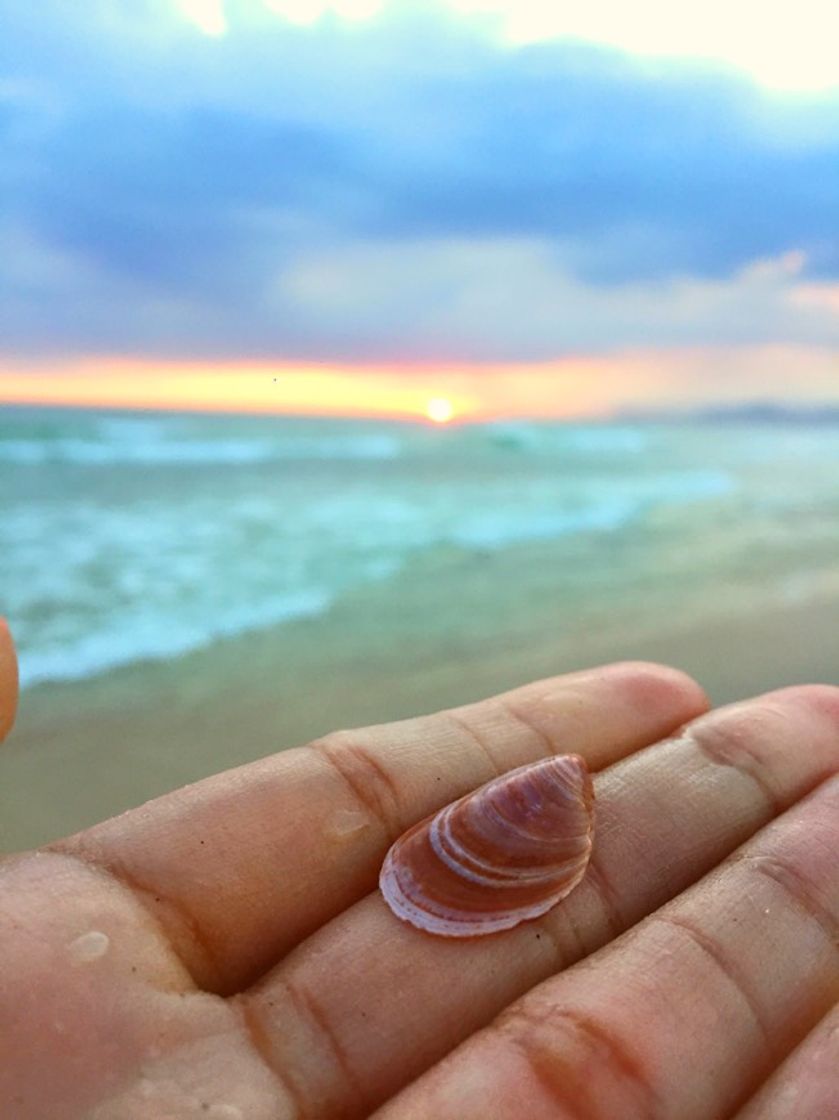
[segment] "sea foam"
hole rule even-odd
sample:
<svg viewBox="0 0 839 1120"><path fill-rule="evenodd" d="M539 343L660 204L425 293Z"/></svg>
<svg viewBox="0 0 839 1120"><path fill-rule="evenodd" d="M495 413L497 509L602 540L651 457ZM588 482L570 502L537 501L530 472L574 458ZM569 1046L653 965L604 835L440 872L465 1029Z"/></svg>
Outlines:
<svg viewBox="0 0 839 1120"><path fill-rule="evenodd" d="M790 517L796 518L796 537L818 579L822 553L835 562L836 542L828 530L839 501L836 471L823 471L825 434L800 433L772 446L790 451L779 467L768 473L761 460L769 435L618 425L509 424L439 429L407 425L232 417L128 416L34 412L0 418L0 589L0 610L9 616L20 649L23 684L86 677L143 659L170 659L228 636L324 612L341 597L373 581L387 581L432 550L461 550L468 565L475 555L555 540L555 580L591 601L608 587L612 609L624 590L628 602L648 588L677 604L685 588L721 588L757 562L770 563L772 540L787 541Z"/></svg>

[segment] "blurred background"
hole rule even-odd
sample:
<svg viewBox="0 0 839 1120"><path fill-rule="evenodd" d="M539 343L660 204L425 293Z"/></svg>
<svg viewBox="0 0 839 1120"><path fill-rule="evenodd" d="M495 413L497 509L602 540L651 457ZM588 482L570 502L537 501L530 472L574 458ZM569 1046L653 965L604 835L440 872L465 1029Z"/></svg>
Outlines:
<svg viewBox="0 0 839 1120"><path fill-rule="evenodd" d="M18 643L23 693L17 727L0 752L0 847L13 848L59 835L198 777L342 727L395 719L479 698L535 678L622 657L663 659L695 673L718 703L800 680L839 682L839 83L832 4L592 2L582 6L515 0L105 0L81 4L0 2L0 604Z"/></svg>

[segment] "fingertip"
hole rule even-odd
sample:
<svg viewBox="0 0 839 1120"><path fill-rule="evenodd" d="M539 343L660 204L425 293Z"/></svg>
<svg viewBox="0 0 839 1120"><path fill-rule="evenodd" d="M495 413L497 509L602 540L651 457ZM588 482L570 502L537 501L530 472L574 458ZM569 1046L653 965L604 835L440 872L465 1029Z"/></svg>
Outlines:
<svg viewBox="0 0 839 1120"><path fill-rule="evenodd" d="M831 722L839 728L839 687L829 684L814 683L786 687L766 694L759 699L781 702L805 709L815 715Z"/></svg>
<svg viewBox="0 0 839 1120"><path fill-rule="evenodd" d="M780 736L780 741L788 742L791 733L802 749L812 750L817 742L826 746L832 757L835 753L839 731L839 688L830 685L810 684L789 686L716 708L691 721L686 731L693 737L700 737L706 742L708 735L713 740L720 731L730 743L758 733L765 743Z"/></svg>
<svg viewBox="0 0 839 1120"><path fill-rule="evenodd" d="M628 660L605 666L602 671L619 684L623 685L632 699L640 708L646 709L671 707L676 711L685 712L685 719L693 718L709 710L710 700L703 687L687 673L675 667L655 662L640 660Z"/></svg>

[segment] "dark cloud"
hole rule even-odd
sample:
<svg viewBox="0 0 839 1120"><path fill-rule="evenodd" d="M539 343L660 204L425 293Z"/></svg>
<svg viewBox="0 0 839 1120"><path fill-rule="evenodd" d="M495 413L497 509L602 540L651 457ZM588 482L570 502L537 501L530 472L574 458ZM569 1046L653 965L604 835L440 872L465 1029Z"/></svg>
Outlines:
<svg viewBox="0 0 839 1120"><path fill-rule="evenodd" d="M212 108L188 109L169 115L124 105L76 112L71 123L43 142L43 166L50 171L30 184L18 207L32 229L95 260L109 271L163 288L188 284L192 292L227 294L223 268L259 253L248 218L256 212L329 212L330 183L346 175L350 160L340 139L301 124L234 115Z"/></svg>
<svg viewBox="0 0 839 1120"><path fill-rule="evenodd" d="M839 267L836 243L828 243L828 232L839 228L839 128L829 145L779 147L765 118L771 107L746 83L721 76L645 75L622 59L586 49L544 46L504 56L504 63L432 92L441 117L448 114L459 126L453 134L448 128L434 151L384 169L383 211L390 231L540 236L550 239L585 239L612 231L636 231L626 254L577 261L584 274L605 281L693 272L719 276L752 259L798 246L807 250L823 271ZM637 236L639 230L649 231L647 250Z"/></svg>
<svg viewBox="0 0 839 1120"><path fill-rule="evenodd" d="M824 106L791 108L727 73L680 67L641 68L620 54L560 43L506 50L434 9L398 11L374 25L296 29L253 7L230 5L232 32L222 40L202 37L161 0L102 0L74 6L49 0L35 6L0 0L5 55L0 62L0 135L3 145L0 293L5 344L16 349L115 347L165 352L210 352L366 356L393 349L393 323L418 345L442 301L469 297L469 269L458 291L441 282L436 262L426 284L405 281L402 310L398 269L388 270L388 324L377 313L376 284L354 318L326 300L290 298L286 282L314 259L328 288L329 254L363 244L368 264L380 247L457 242L461 265L465 244L538 243L562 272L598 290L689 276L720 281L755 259L801 249L814 279L839 274L839 127ZM471 312L446 345L463 356L470 353ZM537 344L538 354L565 343L548 332Z"/></svg>

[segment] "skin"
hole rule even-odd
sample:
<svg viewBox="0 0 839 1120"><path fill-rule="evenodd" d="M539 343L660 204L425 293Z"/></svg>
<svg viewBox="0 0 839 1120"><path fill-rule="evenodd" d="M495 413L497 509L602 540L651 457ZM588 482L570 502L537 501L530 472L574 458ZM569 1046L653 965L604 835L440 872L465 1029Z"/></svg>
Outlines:
<svg viewBox="0 0 839 1120"><path fill-rule="evenodd" d="M839 689L815 686L788 689L707 714L702 690L674 669L625 664L543 681L478 704L389 726L343 732L184 789L43 850L8 858L0 869L0 1115L11 1120L181 1120L293 1120L367 1117L379 1120L608 1120L821 1119L837 1113L837 1005L839 979ZM500 772L564 750L581 753L595 772L597 819L594 861L581 885L545 917L502 934L463 942L431 937L396 920L374 888L389 843L413 822Z"/></svg>
<svg viewBox="0 0 839 1120"><path fill-rule="evenodd" d="M14 723L17 708L18 686L18 669L14 645L5 619L0 616L0 742L9 733Z"/></svg>

